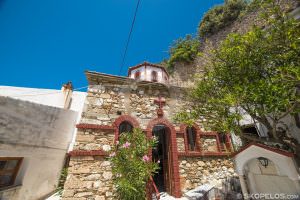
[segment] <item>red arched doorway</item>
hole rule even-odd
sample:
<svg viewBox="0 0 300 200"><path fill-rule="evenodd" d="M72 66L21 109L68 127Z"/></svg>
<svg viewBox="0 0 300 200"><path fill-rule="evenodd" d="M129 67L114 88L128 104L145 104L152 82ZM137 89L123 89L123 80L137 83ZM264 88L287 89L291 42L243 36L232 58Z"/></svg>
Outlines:
<svg viewBox="0 0 300 200"><path fill-rule="evenodd" d="M147 129L147 135L150 139L154 134L158 139L158 144L157 148L150 151L152 159L156 161L160 159L160 169L157 175L153 177L156 184L159 190L167 192L176 198L181 197L180 184L179 174L178 157L176 138L176 132L174 128L170 122L163 118L158 118L149 122Z"/></svg>

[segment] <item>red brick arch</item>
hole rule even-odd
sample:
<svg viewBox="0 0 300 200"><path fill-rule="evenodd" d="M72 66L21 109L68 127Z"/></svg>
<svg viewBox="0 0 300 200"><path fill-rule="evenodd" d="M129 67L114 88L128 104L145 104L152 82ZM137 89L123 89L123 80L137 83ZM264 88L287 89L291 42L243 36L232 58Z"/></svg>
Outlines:
<svg viewBox="0 0 300 200"><path fill-rule="evenodd" d="M119 137L119 127L121 123L125 121L129 123L135 128L136 128L140 127L139 122L133 117L129 115L122 115L116 119L115 120L113 124L113 126L115 130L115 143L118 139Z"/></svg>
<svg viewBox="0 0 300 200"><path fill-rule="evenodd" d="M152 137L152 131L155 125L162 125L166 126L169 130L171 146L172 163L173 163L172 169L173 173L172 180L169 181L175 182L174 183L174 187L171 195L177 198L180 198L181 196L180 183L179 170L178 155L176 137L176 132L174 127L167 119L163 118L157 118L155 119L154 119L149 122L146 130L148 139L149 138ZM152 151L150 151L150 156L152 153Z"/></svg>
<svg viewBox="0 0 300 200"><path fill-rule="evenodd" d="M200 150L201 152L201 148L200 137L201 131L200 127L196 124L194 124L191 126L195 129L196 133L196 146L199 152ZM187 137L186 130L188 126L189 125L183 124L181 125L180 126L180 132L183 133L184 137L184 139L185 151L188 152L188 142Z"/></svg>

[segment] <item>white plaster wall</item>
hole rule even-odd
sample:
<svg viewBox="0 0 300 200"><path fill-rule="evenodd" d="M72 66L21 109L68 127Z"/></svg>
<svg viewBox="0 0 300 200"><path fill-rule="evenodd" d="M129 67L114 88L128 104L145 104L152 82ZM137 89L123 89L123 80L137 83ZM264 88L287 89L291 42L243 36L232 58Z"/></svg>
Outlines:
<svg viewBox="0 0 300 200"><path fill-rule="evenodd" d="M280 193L289 194L297 194L297 188L294 181L293 181L288 177L284 175L279 175L284 173L282 172L280 173L277 168L275 164L271 162L269 164L266 168L262 167L260 169L259 165L259 161L257 159L253 159L248 163L246 168L248 172L247 173L248 180L249 192L253 194L256 193L261 193L276 194ZM263 169L263 175L261 169Z"/></svg>
<svg viewBox="0 0 300 200"><path fill-rule="evenodd" d="M72 139L72 134L75 128L78 113L74 111L42 105L0 96L0 157L24 157L24 159L15 182L15 185L22 184L17 200L32 200L40 198L54 191L62 168L67 150Z"/></svg>
<svg viewBox="0 0 300 200"><path fill-rule="evenodd" d="M300 180L300 176L296 168L296 166L294 160L290 157L285 156L265 149L264 148L253 145L236 155L234 159L235 161L235 165L237 172L240 176L244 174L244 168L247 164L247 163L253 159L257 159L259 157L264 157L272 161L276 166L280 175L284 176L288 176L291 180Z"/></svg>
<svg viewBox="0 0 300 200"><path fill-rule="evenodd" d="M5 96L35 103L60 108L64 108L64 93L60 90L49 89L31 88L19 87L5 86L0 86L0 96ZM77 116L76 123L80 122L82 112L87 94L86 92L73 91L72 94L69 110L77 111ZM72 132L71 137L72 137L71 142L68 148L68 152L72 150L75 142L77 131L76 127Z"/></svg>
<svg viewBox="0 0 300 200"><path fill-rule="evenodd" d="M145 80L146 79L145 66L142 66L138 68L131 71L130 78L135 79L135 73L138 71L140 71L140 78L141 80Z"/></svg>
<svg viewBox="0 0 300 200"><path fill-rule="evenodd" d="M4 86L0 86L0 96L6 96L17 99L23 100L40 104L50 106L61 108L64 108L64 95L62 91L60 90L49 89L31 88L20 87ZM86 92L83 92L73 91L72 96L72 100L70 108L70 110L77 111L81 111L83 106L86 95Z"/></svg>
<svg viewBox="0 0 300 200"><path fill-rule="evenodd" d="M136 77L134 76L137 71L140 71L141 75L141 80L150 81L152 81L152 79L151 75L152 71L156 71L157 73L158 82L164 83L168 83L168 79L167 82L164 78L164 76L168 77L167 76L165 72L165 71L160 68L151 66L142 66L138 68L131 71L131 75L130 73L129 77L134 79Z"/></svg>
<svg viewBox="0 0 300 200"><path fill-rule="evenodd" d="M299 192L296 187L294 182L287 177L288 176L260 175L254 174L254 177L256 185L256 193L261 193L278 194L282 193L287 194L295 194L299 193Z"/></svg>

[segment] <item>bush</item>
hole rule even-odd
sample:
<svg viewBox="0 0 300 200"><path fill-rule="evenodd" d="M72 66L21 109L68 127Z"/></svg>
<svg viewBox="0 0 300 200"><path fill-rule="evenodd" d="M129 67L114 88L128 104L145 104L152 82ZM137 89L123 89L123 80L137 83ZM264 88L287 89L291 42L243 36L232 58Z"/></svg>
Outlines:
<svg viewBox="0 0 300 200"><path fill-rule="evenodd" d="M59 197L60 196L61 198L62 194L64 188L64 184L66 180L68 174L68 170L67 168L63 168L61 172L59 182L58 181L58 186L56 187L56 191Z"/></svg>
<svg viewBox="0 0 300 200"><path fill-rule="evenodd" d="M199 49L200 43L198 39L194 38L190 35L188 35L184 38L181 38L175 41L169 51L170 57L167 63L168 68L172 68L176 62L182 62L188 64L192 63L196 57L198 53Z"/></svg>
<svg viewBox="0 0 300 200"><path fill-rule="evenodd" d="M204 16L200 23L198 30L198 33L201 38L205 37L215 33L221 29L229 25L234 21L237 19L241 12L247 8L247 2L244 0L225 0L225 3L222 5L216 6L208 11Z"/></svg>
<svg viewBox="0 0 300 200"><path fill-rule="evenodd" d="M117 198L123 200L141 200L146 198L146 184L150 177L155 173L158 168L158 163L153 163L148 156L149 149L155 147L157 143L155 138L148 139L143 131L139 129L134 129L132 133L121 133L119 140L113 148L110 154L110 160L112 163L112 170L114 177L113 182L116 187Z"/></svg>

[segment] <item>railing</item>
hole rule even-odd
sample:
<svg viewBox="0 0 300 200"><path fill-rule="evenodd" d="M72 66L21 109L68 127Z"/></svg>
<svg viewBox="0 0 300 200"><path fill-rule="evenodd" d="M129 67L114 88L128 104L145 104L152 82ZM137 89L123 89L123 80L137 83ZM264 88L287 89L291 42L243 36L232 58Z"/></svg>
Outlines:
<svg viewBox="0 0 300 200"><path fill-rule="evenodd" d="M156 182L154 182L152 177L151 176L147 184L147 199L150 200L159 200L160 198L160 194L155 183Z"/></svg>

